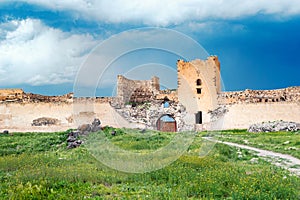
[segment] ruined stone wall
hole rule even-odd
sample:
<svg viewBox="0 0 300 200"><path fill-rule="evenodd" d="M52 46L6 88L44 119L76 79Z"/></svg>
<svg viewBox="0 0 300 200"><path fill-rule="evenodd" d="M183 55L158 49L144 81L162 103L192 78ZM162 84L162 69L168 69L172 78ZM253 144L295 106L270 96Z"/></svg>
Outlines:
<svg viewBox="0 0 300 200"><path fill-rule="evenodd" d="M113 99L116 97L73 97L73 93L69 93L64 95L58 96L49 96L37 94L29 93L25 93L23 90L19 89L0 89L0 103L4 104L9 103L20 103L24 104L29 103L58 103L56 104L65 103L70 103L84 101L88 101L100 103L110 103L115 100Z"/></svg>
<svg viewBox="0 0 300 200"><path fill-rule="evenodd" d="M8 102L12 102L19 101L19 102L23 100L23 97L25 93L24 92L22 89L0 89L0 102L4 102L4 101Z"/></svg>
<svg viewBox="0 0 300 200"><path fill-rule="evenodd" d="M118 75L117 82L117 99L121 104L125 105L125 104L130 102L130 100L142 102L148 102L152 100L153 100L154 96L159 93L159 87L160 87L159 83L159 79L158 77L154 77L150 80L132 80L128 79L121 75Z"/></svg>
<svg viewBox="0 0 300 200"><path fill-rule="evenodd" d="M131 105L127 105L122 108L116 109L117 112L133 125L140 125L139 128L145 128L155 130L157 130L157 121L163 116L167 115L173 117L176 122L178 132L179 131L192 130L194 127L194 125L187 124L184 119L187 114L186 110L184 106L177 102L171 102L167 108L163 106L163 100L157 100L150 103L141 104L137 106L133 107Z"/></svg>
<svg viewBox="0 0 300 200"><path fill-rule="evenodd" d="M73 99L73 93L69 93L64 95L58 96L49 96L36 94L30 93L24 93L23 98L23 103L51 103L49 102L56 103L72 103Z"/></svg>
<svg viewBox="0 0 300 200"><path fill-rule="evenodd" d="M223 92L219 94L218 98L219 104L227 105L245 103L249 104L250 103L262 103L283 102L291 102L300 103L300 87L291 87L287 88L274 90L250 90L248 89L244 91L227 92Z"/></svg>
<svg viewBox="0 0 300 200"><path fill-rule="evenodd" d="M154 77L150 80L131 80L124 78L126 77L118 76L118 91L120 94L118 93L117 97L123 98L123 102L126 103L131 101L144 102L148 102L152 100L157 93L159 93L159 78L155 77Z"/></svg>
<svg viewBox="0 0 300 200"><path fill-rule="evenodd" d="M109 104L113 102L115 98L116 97L73 97L72 103L79 103L83 102L92 103L109 103Z"/></svg>
<svg viewBox="0 0 300 200"><path fill-rule="evenodd" d="M170 100L171 101L178 102L178 97L177 90L170 90L166 89L168 90L162 90L158 92L160 93L156 95L156 99L159 100L164 100L166 98Z"/></svg>
<svg viewBox="0 0 300 200"><path fill-rule="evenodd" d="M0 89L0 103L8 103L12 102L23 103L40 103L44 102L44 103L48 102L61 103L71 103L73 98L73 93L69 93L61 96L48 96L37 94L30 93L26 93L21 89Z"/></svg>

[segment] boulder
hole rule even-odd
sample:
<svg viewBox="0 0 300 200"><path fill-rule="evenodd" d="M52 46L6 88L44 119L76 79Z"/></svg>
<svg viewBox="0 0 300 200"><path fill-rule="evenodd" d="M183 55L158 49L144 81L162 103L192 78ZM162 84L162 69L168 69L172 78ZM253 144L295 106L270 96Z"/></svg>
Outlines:
<svg viewBox="0 0 300 200"><path fill-rule="evenodd" d="M67 141L68 143L73 142L75 142L77 138L78 137L70 136L67 138Z"/></svg>
<svg viewBox="0 0 300 200"><path fill-rule="evenodd" d="M139 132L142 133L146 133L146 129L143 129Z"/></svg>
<svg viewBox="0 0 300 200"><path fill-rule="evenodd" d="M54 125L58 125L60 121L58 119L46 117L40 117L42 118L35 119L33 120L32 125L33 126L45 126Z"/></svg>
<svg viewBox="0 0 300 200"><path fill-rule="evenodd" d="M101 130L101 121L99 119L95 118L93 122L91 123L93 124L84 124L79 126L77 130L81 133L79 134L85 135L89 134L91 132L97 132Z"/></svg>
<svg viewBox="0 0 300 200"><path fill-rule="evenodd" d="M82 144L83 144L83 141L81 140L79 140L79 136L85 136L92 132L97 132L101 130L101 123L99 119L93 119L95 120L91 123L93 124L84 124L79 126L77 130L75 130L71 131L68 135L67 141L68 145L67 148L70 149L78 147Z"/></svg>
<svg viewBox="0 0 300 200"><path fill-rule="evenodd" d="M68 148L69 149L79 147L83 142L80 140L76 140L76 141L68 143L67 149Z"/></svg>
<svg viewBox="0 0 300 200"><path fill-rule="evenodd" d="M82 124L84 125L80 125L77 130L81 133L82 133L82 134L86 132L90 132L91 130L91 125L89 124Z"/></svg>
<svg viewBox="0 0 300 200"><path fill-rule="evenodd" d="M100 120L96 118L95 118L93 122L92 121L92 126L100 126L101 124Z"/></svg>
<svg viewBox="0 0 300 200"><path fill-rule="evenodd" d="M96 118L96 120L95 118L93 122L92 123L91 128L91 132L97 132L101 130L101 124L100 120Z"/></svg>
<svg viewBox="0 0 300 200"><path fill-rule="evenodd" d="M72 136L77 138L79 136L80 132L76 130L72 131L71 131L68 136L68 137Z"/></svg>

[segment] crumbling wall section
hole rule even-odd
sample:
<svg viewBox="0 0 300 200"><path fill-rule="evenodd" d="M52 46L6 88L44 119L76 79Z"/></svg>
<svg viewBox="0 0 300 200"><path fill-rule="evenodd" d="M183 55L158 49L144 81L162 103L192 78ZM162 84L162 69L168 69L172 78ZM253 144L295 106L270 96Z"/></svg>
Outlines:
<svg viewBox="0 0 300 200"><path fill-rule="evenodd" d="M0 102L19 102L23 101L24 96L25 94L23 90L21 89L0 89Z"/></svg>
<svg viewBox="0 0 300 200"><path fill-rule="evenodd" d="M0 103L72 103L73 99L73 93L69 93L64 95L58 96L49 96L37 94L30 93L26 93L21 89L0 89Z"/></svg>
<svg viewBox="0 0 300 200"><path fill-rule="evenodd" d="M50 96L31 93L26 93L21 89L0 89L0 103L20 103L24 104L29 103L55 103L59 104L70 103L74 103L84 101L88 101L98 103L109 103L113 102L115 97L74 97L73 93L69 93L64 95L56 96Z"/></svg>
<svg viewBox="0 0 300 200"><path fill-rule="evenodd" d="M178 95L177 90L173 90L168 89L164 90L160 90L159 94L156 95L156 100L162 100L169 99L171 101L178 102Z"/></svg>
<svg viewBox="0 0 300 200"><path fill-rule="evenodd" d="M154 77L153 76L151 80L132 80L128 79L121 75L118 75L117 80L117 97L118 103L123 105L121 106L123 106L131 101L136 101L139 103L145 102L149 102L153 100L155 96L159 93L159 87L160 87L159 83L159 79L158 77Z"/></svg>
<svg viewBox="0 0 300 200"><path fill-rule="evenodd" d="M23 103L72 103L73 101L73 93L69 93L64 95L56 96L49 96L37 94L29 93L24 93L23 98Z"/></svg>
<svg viewBox="0 0 300 200"><path fill-rule="evenodd" d="M299 86L297 87L290 87L282 89L272 90L250 90L248 89L244 91L227 92L223 92L219 94L218 99L219 104L225 105L229 105L245 103L250 104L264 103L285 102L291 102L300 103L300 88Z"/></svg>
<svg viewBox="0 0 300 200"><path fill-rule="evenodd" d="M187 115L185 107L181 104L177 102L170 101L169 107L164 107L163 100L156 100L149 103L141 104L132 108L132 105L127 105L122 108L116 109L116 111L128 121L132 124L139 124L139 126L137 127L155 130L157 129L157 121L163 116L167 115L173 117L176 122L178 131L192 130L195 126L188 124L186 124L184 118Z"/></svg>

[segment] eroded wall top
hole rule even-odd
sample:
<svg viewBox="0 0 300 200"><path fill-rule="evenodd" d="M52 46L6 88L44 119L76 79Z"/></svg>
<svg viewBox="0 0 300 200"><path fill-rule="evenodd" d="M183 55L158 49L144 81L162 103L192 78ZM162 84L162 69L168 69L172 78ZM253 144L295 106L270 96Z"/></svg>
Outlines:
<svg viewBox="0 0 300 200"><path fill-rule="evenodd" d="M118 98L120 104L133 103L131 102L138 103L148 102L154 99L157 94L159 94L159 90L160 86L158 77L152 77L151 80L132 80L128 79L121 75L118 75L117 84L117 100Z"/></svg>
<svg viewBox="0 0 300 200"><path fill-rule="evenodd" d="M300 103L300 87L298 86L296 87L290 87L282 89L270 90L250 90L248 89L244 91L224 92L220 93L218 97L219 104L224 104L228 105L229 104L250 103L263 103L284 102L291 102Z"/></svg>

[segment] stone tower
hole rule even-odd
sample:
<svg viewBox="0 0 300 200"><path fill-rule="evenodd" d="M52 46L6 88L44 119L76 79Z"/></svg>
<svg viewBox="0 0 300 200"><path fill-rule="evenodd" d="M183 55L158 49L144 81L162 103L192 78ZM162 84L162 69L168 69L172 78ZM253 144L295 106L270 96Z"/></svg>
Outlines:
<svg viewBox="0 0 300 200"><path fill-rule="evenodd" d="M186 62L182 60L178 60L177 64L178 76L178 98L179 102L183 104L186 108L188 115L185 121L190 124L201 124L210 122L210 117L207 111L213 110L217 108L218 104L217 100L218 94L221 90L220 71L220 62L216 56L210 56L205 60L201 60L197 59L189 62Z"/></svg>

